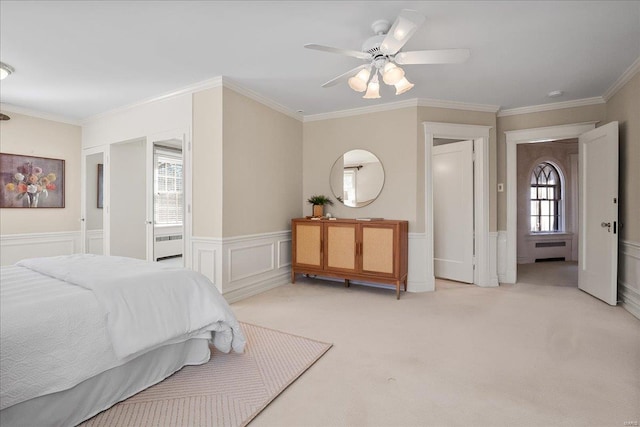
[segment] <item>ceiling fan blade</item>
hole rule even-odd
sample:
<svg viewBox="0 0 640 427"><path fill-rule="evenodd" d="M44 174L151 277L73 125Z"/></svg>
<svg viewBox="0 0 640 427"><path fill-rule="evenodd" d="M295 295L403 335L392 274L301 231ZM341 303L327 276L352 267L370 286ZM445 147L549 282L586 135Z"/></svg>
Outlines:
<svg viewBox="0 0 640 427"><path fill-rule="evenodd" d="M361 59L368 60L372 58L371 54L367 52L363 52L332 47L315 44L307 44L303 47L310 49L340 54L357 58Z"/></svg>
<svg viewBox="0 0 640 427"><path fill-rule="evenodd" d="M333 86L340 82L349 78L354 75L361 70L368 67L370 65L366 64L363 64L340 75L331 80L328 81L321 86L327 88L328 87Z"/></svg>
<svg viewBox="0 0 640 427"><path fill-rule="evenodd" d="M401 52L395 55L394 61L398 64L402 65L421 64L441 64L464 63L469 57L471 52L467 49L444 49L440 50L429 50L417 51Z"/></svg>
<svg viewBox="0 0 640 427"><path fill-rule="evenodd" d="M413 10L403 9L390 29L379 47L383 54L392 55L399 51L411 37L417 29L425 20L424 16Z"/></svg>

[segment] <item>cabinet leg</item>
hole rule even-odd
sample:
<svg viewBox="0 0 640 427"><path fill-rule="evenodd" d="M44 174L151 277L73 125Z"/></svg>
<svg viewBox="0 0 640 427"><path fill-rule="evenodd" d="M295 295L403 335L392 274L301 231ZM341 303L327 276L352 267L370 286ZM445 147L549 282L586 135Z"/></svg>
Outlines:
<svg viewBox="0 0 640 427"><path fill-rule="evenodd" d="M407 283L408 279L406 277L404 280L404 291L407 292Z"/></svg>
<svg viewBox="0 0 640 427"><path fill-rule="evenodd" d="M397 282L396 285L396 292L397 300L401 299L400 298L400 282Z"/></svg>
<svg viewBox="0 0 640 427"><path fill-rule="evenodd" d="M346 288L350 287L350 283L349 279L345 279L344 285Z"/></svg>
<svg viewBox="0 0 640 427"><path fill-rule="evenodd" d="M291 273L291 283L294 284L295 284L295 271L292 270Z"/></svg>

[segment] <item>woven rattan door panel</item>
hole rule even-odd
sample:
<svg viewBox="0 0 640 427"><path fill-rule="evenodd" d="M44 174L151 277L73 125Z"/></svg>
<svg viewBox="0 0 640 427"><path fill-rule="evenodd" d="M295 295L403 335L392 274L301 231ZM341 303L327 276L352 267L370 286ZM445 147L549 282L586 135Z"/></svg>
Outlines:
<svg viewBox="0 0 640 427"><path fill-rule="evenodd" d="M363 273L386 274L394 276L394 252L395 246L394 237L396 233L394 227L382 226L370 226L362 225L362 269Z"/></svg>
<svg viewBox="0 0 640 427"><path fill-rule="evenodd" d="M322 268L322 227L320 223L314 224L295 224L296 229L295 234L296 238L295 243L295 262L298 264L302 264Z"/></svg>
<svg viewBox="0 0 640 427"><path fill-rule="evenodd" d="M326 260L325 268L332 269L349 270L356 271L356 224L325 224Z"/></svg>

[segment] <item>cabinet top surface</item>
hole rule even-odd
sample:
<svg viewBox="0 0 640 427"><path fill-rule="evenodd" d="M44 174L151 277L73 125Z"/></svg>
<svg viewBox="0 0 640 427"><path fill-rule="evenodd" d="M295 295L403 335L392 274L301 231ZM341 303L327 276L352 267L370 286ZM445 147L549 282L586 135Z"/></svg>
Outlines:
<svg viewBox="0 0 640 427"><path fill-rule="evenodd" d="M299 218L295 218L291 221L301 222L320 223L360 223L364 224L375 223L398 223L409 222L406 220L394 220L374 218L370 219L351 219L347 218L333 219L321 218L323 219Z"/></svg>

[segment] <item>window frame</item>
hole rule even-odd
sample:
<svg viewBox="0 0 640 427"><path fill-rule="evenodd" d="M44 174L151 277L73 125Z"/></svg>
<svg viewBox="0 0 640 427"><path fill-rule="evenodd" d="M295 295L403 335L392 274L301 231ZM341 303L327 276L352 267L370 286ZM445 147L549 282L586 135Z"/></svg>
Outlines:
<svg viewBox="0 0 640 427"><path fill-rule="evenodd" d="M535 234L565 233L565 211L564 207L566 188L564 175L561 168L553 161L546 159L542 159L535 162L528 176L528 204L529 210L528 214L529 222L528 228L530 233ZM551 168L550 174L544 175L548 178L554 171L557 178L556 184L541 183L541 178L542 174L547 167ZM543 218L547 218L550 225L554 218L554 227L549 226L548 229L542 230ZM541 197L541 190L546 189L547 197ZM549 189L553 189L553 197L548 197ZM547 204L546 213L542 212L545 201ZM537 229L533 225L534 218L536 219ZM535 191L537 198L532 198L533 191ZM535 177L536 183L532 183ZM536 208L534 213L534 203Z"/></svg>

